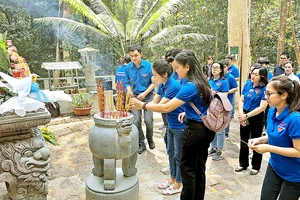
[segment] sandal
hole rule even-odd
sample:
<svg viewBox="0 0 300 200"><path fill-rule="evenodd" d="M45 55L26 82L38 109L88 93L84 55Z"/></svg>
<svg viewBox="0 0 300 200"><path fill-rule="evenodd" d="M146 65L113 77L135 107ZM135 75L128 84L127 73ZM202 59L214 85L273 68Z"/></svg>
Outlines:
<svg viewBox="0 0 300 200"><path fill-rule="evenodd" d="M160 189L165 189L171 186L172 185L168 182L170 181L166 181L166 182L159 184L158 187Z"/></svg>
<svg viewBox="0 0 300 200"><path fill-rule="evenodd" d="M173 186L171 186L169 187L161 192L163 193L161 194L167 195L171 195L179 193L182 191L182 186L177 189L174 189Z"/></svg>

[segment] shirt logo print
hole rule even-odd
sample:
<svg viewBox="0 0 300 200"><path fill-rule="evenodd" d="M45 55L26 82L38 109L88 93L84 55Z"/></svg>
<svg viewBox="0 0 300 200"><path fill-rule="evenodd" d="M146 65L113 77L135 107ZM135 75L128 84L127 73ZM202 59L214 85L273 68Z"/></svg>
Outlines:
<svg viewBox="0 0 300 200"><path fill-rule="evenodd" d="M222 82L220 81L219 80L216 84L216 86L221 86Z"/></svg>
<svg viewBox="0 0 300 200"><path fill-rule="evenodd" d="M250 89L248 94L247 97L250 98L251 97L254 90L252 89Z"/></svg>
<svg viewBox="0 0 300 200"><path fill-rule="evenodd" d="M147 77L147 74L142 74L142 75L144 78Z"/></svg>
<svg viewBox="0 0 300 200"><path fill-rule="evenodd" d="M278 126L278 133L279 133L285 130L285 127L283 127L279 125Z"/></svg>

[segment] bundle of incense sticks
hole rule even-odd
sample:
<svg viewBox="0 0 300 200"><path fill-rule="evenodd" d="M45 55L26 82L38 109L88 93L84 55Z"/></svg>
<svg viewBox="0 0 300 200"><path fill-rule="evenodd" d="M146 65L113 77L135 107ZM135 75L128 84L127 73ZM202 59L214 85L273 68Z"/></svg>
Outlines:
<svg viewBox="0 0 300 200"><path fill-rule="evenodd" d="M126 112L130 111L129 110L130 105L130 101L132 97L132 95L131 94L127 92L126 95L125 109Z"/></svg>
<svg viewBox="0 0 300 200"><path fill-rule="evenodd" d="M105 108L105 101L104 90L104 86L103 81L98 81L97 83L98 99L98 104L100 112L100 116L104 118Z"/></svg>
<svg viewBox="0 0 300 200"><path fill-rule="evenodd" d="M119 111L124 111L124 93L122 79L117 86L117 99L116 110Z"/></svg>
<svg viewBox="0 0 300 200"><path fill-rule="evenodd" d="M98 100L99 108L100 112L100 116L101 118L112 119L117 119L125 117L127 117L130 104L130 99L131 97L127 92L126 97L126 103L125 105L124 98L124 92L122 80L117 86L117 94L116 111L114 110L113 99L113 95L112 91L105 91L103 81L99 81L97 82Z"/></svg>

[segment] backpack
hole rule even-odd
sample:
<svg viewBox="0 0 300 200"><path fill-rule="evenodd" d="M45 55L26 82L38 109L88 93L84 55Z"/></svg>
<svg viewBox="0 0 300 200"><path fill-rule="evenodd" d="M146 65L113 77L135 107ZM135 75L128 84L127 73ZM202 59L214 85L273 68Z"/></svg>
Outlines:
<svg viewBox="0 0 300 200"><path fill-rule="evenodd" d="M212 95L211 100L208 107L207 114L205 117L192 102L189 102L189 103L200 117L207 128L215 132L219 132L223 130L227 127L229 123L231 118L231 114L230 111L232 110L232 106L229 100L228 99L226 94L222 93L218 93L212 92Z"/></svg>

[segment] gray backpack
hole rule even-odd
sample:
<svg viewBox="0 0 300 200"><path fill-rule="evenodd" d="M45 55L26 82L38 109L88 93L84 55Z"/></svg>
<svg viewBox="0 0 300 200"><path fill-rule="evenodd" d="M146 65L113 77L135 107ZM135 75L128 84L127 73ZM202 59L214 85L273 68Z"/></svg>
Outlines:
<svg viewBox="0 0 300 200"><path fill-rule="evenodd" d="M226 94L222 93L218 93L212 92L211 101L210 101L206 116L203 115L195 105L191 102L189 102L189 103L202 120L205 126L209 129L215 132L219 132L225 129L228 125L230 121L231 115L230 111L232 110L232 106L229 100L228 99Z"/></svg>

